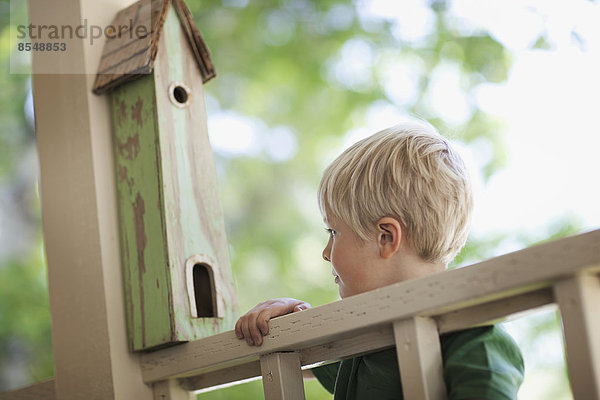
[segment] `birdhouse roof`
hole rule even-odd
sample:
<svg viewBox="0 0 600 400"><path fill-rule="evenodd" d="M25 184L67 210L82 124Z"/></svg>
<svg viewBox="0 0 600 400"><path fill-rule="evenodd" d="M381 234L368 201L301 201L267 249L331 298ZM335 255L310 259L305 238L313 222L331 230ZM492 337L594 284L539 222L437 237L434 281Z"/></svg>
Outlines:
<svg viewBox="0 0 600 400"><path fill-rule="evenodd" d="M141 0L118 12L115 18L105 31L106 40L93 89L94 93L99 94L107 92L125 83L136 79L152 71L158 48L158 43L169 8L172 4L177 13L184 33L191 48L202 76L204 83L216 76L209 52L188 8L183 0Z"/></svg>

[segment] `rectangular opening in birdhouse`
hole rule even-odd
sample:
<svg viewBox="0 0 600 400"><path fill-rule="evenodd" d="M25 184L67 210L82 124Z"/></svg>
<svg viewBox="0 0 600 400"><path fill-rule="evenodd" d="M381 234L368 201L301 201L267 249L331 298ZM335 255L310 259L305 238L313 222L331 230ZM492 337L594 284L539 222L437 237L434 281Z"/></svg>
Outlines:
<svg viewBox="0 0 600 400"><path fill-rule="evenodd" d="M211 266L205 263L196 263L193 267L192 276L193 274L193 282L195 303L197 315L195 315L199 318L217 317L216 306L216 301L214 280L213 273Z"/></svg>

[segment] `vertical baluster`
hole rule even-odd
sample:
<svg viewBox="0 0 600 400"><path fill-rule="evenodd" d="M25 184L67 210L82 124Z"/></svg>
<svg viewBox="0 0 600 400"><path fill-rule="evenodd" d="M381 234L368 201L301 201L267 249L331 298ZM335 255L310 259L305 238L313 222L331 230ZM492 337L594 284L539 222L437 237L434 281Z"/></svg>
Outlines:
<svg viewBox="0 0 600 400"><path fill-rule="evenodd" d="M554 285L555 297L561 312L568 368L573 395L576 400L585 399L600 399L600 277L593 275L579 275L559 282Z"/></svg>
<svg viewBox="0 0 600 400"><path fill-rule="evenodd" d="M394 322L394 332L404 396L407 399L442 400L447 398L446 390L443 378L443 365L438 330L434 320L426 317L415 317L410 319Z"/></svg>
<svg viewBox="0 0 600 400"><path fill-rule="evenodd" d="M265 396L265 400L304 400L305 397L299 353L273 353L261 357L261 371Z"/></svg>
<svg viewBox="0 0 600 400"><path fill-rule="evenodd" d="M164 381L160 381L153 384L153 400L191 400L195 398L192 393L185 390L179 385L177 381L173 380L168 380Z"/></svg>

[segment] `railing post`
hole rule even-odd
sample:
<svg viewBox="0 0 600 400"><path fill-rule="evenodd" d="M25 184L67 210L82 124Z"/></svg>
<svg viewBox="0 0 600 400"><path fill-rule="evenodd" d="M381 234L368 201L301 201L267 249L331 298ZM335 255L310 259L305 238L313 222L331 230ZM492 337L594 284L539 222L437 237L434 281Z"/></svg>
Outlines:
<svg viewBox="0 0 600 400"><path fill-rule="evenodd" d="M304 400L305 396L303 382L299 353L274 353L262 356L260 360L265 400Z"/></svg>
<svg viewBox="0 0 600 400"><path fill-rule="evenodd" d="M185 390L180 386L176 380L167 380L163 381L160 381L153 384L153 400L191 400L195 398L192 393Z"/></svg>
<svg viewBox="0 0 600 400"><path fill-rule="evenodd" d="M436 323L432 318L422 317L416 317L394 322L394 334L404 397L408 399L443 400L447 397L443 376L443 366L439 336Z"/></svg>
<svg viewBox="0 0 600 400"><path fill-rule="evenodd" d="M48 269L48 284L55 371L55 392L57 400L98 399L106 400L125 399L148 400L152 395L151 389L143 383L139 363L139 354L130 353L128 348L119 241L114 162L111 135L111 122L108 98L94 95L91 90L102 47L100 40L92 44L85 34L62 38L68 45L66 52L32 52L32 75L35 111L36 134L40 159L41 181L40 191L44 239ZM30 0L29 5L30 22L33 26L78 27L83 21L91 27L107 27L117 11L133 2L129 0L98 1L94 0L68 0L48 1ZM44 42L48 34L41 33L36 41Z"/></svg>
<svg viewBox="0 0 600 400"><path fill-rule="evenodd" d="M598 309L600 305L600 280L599 276L582 274L559 282L554 285L555 297L560 309L562 320L568 369L572 391L575 399L600 399L600 313Z"/></svg>

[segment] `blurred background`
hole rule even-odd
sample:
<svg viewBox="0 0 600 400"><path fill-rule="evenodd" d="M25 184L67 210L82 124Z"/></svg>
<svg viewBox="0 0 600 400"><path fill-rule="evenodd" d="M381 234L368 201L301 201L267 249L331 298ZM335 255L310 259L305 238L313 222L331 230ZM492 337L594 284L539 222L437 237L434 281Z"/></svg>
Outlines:
<svg viewBox="0 0 600 400"><path fill-rule="evenodd" d="M286 0L272 1L226 0L186 0L207 43L219 76L205 86L210 137L216 157L220 188L241 313L267 298L286 296L304 299L315 306L339 299L328 265L320 256L327 237L316 203L316 190L323 168L345 148L359 139L412 116L428 120L455 143L468 163L476 186L476 210L470 239L451 267L459 267L543 241L600 227L600 200L598 154L600 135L597 121L600 87L600 1L496 0L482 1ZM9 0L0 0L0 295L0 392L54 376L47 287L38 187L39 174L30 76L9 74L10 43ZM554 309L547 309L504 325L523 349L527 376L519 394L520 399L572 399L565 368L559 317ZM257 381L230 388L198 395L199 399L262 399L262 384ZM314 381L305 383L308 399L332 398ZM11 17L26 21L26 4L24 0Z"/></svg>

